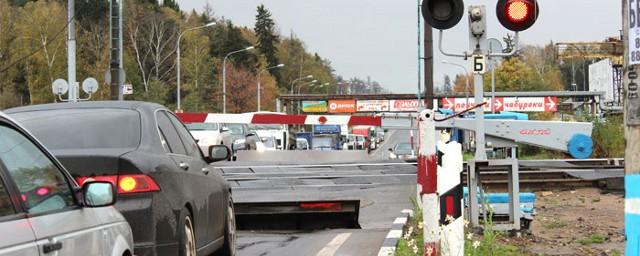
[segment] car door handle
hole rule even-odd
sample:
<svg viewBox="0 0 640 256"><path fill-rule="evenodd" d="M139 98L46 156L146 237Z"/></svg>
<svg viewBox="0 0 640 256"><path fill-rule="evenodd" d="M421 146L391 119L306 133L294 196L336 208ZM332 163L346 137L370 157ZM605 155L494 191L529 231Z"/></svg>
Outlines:
<svg viewBox="0 0 640 256"><path fill-rule="evenodd" d="M51 242L53 243L48 243L43 245L43 251L45 254L60 250L61 250L63 246L62 242Z"/></svg>
<svg viewBox="0 0 640 256"><path fill-rule="evenodd" d="M180 162L179 164L179 168L185 170L185 171L189 169L189 164L184 162Z"/></svg>
<svg viewBox="0 0 640 256"><path fill-rule="evenodd" d="M209 169L205 167L204 169L203 167L201 171L203 172L203 174L208 175L210 171Z"/></svg>

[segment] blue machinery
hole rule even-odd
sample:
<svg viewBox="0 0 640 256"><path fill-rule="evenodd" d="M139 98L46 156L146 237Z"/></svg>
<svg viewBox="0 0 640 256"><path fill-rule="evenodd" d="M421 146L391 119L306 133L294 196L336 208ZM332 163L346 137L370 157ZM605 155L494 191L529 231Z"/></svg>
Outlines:
<svg viewBox="0 0 640 256"><path fill-rule="evenodd" d="M553 150L565 152L575 158L580 159L588 158L593 150L593 143L591 138L593 123L581 122L531 121L524 114L512 113L505 113L498 115L488 115L484 122L486 141L485 148L489 150L498 149L505 149L506 153L504 158L500 159L476 160L468 162L467 169L467 181L469 194L468 198L478 198L480 172L495 170L497 168L507 170L508 174L507 210L508 216L508 221L494 223L494 229L499 230L520 230L522 216L520 199L519 178L519 166L517 156L517 149L518 143L530 145ZM382 126L386 128L411 129L415 127L415 114L383 114ZM471 131L476 130L476 120L471 118L452 118L436 123L436 129L455 129ZM468 200L468 214L470 222L473 227L481 227L479 217L481 208L477 200ZM436 120L444 120L444 115L436 116Z"/></svg>

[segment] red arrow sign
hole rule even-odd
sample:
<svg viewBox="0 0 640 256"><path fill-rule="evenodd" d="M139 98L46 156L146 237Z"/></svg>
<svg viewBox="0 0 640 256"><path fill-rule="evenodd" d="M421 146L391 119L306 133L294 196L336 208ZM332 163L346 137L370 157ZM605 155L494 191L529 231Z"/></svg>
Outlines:
<svg viewBox="0 0 640 256"><path fill-rule="evenodd" d="M557 110L557 97L545 97L545 112L556 112Z"/></svg>
<svg viewBox="0 0 640 256"><path fill-rule="evenodd" d="M500 112L504 111L504 98L500 97L496 97L494 103L494 110L498 112Z"/></svg>
<svg viewBox="0 0 640 256"><path fill-rule="evenodd" d="M443 108L445 109L449 109L453 110L455 106L455 98L443 98Z"/></svg>

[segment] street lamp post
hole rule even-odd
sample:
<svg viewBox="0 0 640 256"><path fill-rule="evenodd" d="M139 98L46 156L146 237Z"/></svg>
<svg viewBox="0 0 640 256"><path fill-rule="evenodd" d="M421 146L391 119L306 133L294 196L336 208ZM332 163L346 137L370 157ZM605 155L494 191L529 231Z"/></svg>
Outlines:
<svg viewBox="0 0 640 256"><path fill-rule="evenodd" d="M300 85L298 88L297 94L300 95L301 91L301 88L305 86L313 86L313 83L314 85L317 81L318 83L318 80L314 80L310 82L305 84Z"/></svg>
<svg viewBox="0 0 640 256"><path fill-rule="evenodd" d="M301 77L296 79L291 82L290 94L294 94L295 90L294 89L294 84L298 81L305 79L312 79L313 77L313 75L306 75L308 76Z"/></svg>
<svg viewBox="0 0 640 256"><path fill-rule="evenodd" d="M177 42L177 58L176 62L177 62L176 66L177 70L177 89L176 93L177 97L177 111L180 112L181 110L181 91L180 93L181 87L181 67L180 63L181 59L181 54L180 45L181 37L187 32L212 26L216 24L215 22L212 22L205 25L191 28L184 31L179 35Z"/></svg>
<svg viewBox="0 0 640 256"><path fill-rule="evenodd" d="M466 108L469 108L469 96L470 88L469 81L468 77L465 77L466 85L465 95L466 101ZM466 67L462 65L455 63L449 62L445 60L443 60L442 63L452 65L460 68L465 72L465 76L469 74L469 73ZM480 103L475 103L478 104Z"/></svg>
<svg viewBox="0 0 640 256"><path fill-rule="evenodd" d="M227 114L226 113L226 105L227 107L226 100L226 62L229 56L230 56L233 54L251 50L255 48L254 46L251 46L244 49L239 50L228 53L225 57L223 61L223 113Z"/></svg>
<svg viewBox="0 0 640 256"><path fill-rule="evenodd" d="M260 112L261 110L261 82L260 77L261 73L265 72L269 70L277 68L281 68L285 66L284 64L278 64L278 65L270 67L269 67L258 72L257 77L257 111Z"/></svg>

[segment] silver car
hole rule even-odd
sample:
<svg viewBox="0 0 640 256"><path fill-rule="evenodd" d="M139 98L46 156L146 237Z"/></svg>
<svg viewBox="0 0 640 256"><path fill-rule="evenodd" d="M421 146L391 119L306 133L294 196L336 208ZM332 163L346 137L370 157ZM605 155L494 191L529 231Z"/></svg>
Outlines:
<svg viewBox="0 0 640 256"><path fill-rule="evenodd" d="M78 255L129 256L133 255L133 240L130 226L119 212L111 206L116 200L114 187L108 182L89 181L80 188L71 176L60 164L34 137L0 111L0 255Z"/></svg>

